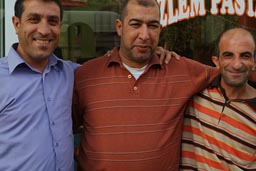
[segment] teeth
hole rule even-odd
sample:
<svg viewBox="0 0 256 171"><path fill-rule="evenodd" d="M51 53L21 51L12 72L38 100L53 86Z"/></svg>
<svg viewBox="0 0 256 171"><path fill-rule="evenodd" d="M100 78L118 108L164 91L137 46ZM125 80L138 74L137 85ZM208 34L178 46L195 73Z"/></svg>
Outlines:
<svg viewBox="0 0 256 171"><path fill-rule="evenodd" d="M38 43L46 44L49 43L49 40L37 40Z"/></svg>

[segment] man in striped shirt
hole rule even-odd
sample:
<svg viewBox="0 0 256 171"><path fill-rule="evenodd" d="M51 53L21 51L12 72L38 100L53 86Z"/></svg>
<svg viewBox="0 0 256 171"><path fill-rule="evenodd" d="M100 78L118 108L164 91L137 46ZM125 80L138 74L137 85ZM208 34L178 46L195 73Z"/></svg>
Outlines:
<svg viewBox="0 0 256 171"><path fill-rule="evenodd" d="M217 42L217 49L218 57L213 55L212 59L214 63L220 70L221 74L209 87L193 97L188 106L185 116L182 140L182 156L180 170L187 170L214 171L240 171L245 170L252 171L256 171L256 82L248 81L248 77L255 68L255 39L249 31L241 28L233 28L222 33Z"/></svg>

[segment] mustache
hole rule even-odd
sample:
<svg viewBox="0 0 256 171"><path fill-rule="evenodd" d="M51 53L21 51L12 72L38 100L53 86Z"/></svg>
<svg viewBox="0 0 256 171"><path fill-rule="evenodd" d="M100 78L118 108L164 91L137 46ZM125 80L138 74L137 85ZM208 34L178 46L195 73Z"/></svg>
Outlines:
<svg viewBox="0 0 256 171"><path fill-rule="evenodd" d="M242 67L238 69L227 67L225 69L226 71L235 73L238 72L247 72L249 69L247 67L243 66Z"/></svg>
<svg viewBox="0 0 256 171"><path fill-rule="evenodd" d="M135 44L131 47L133 48L137 48L135 47L142 48L147 48L151 50L153 50L152 46L148 44Z"/></svg>
<svg viewBox="0 0 256 171"><path fill-rule="evenodd" d="M46 40L52 40L56 37L49 35L45 35L47 36L41 35L35 35L34 34L33 39Z"/></svg>

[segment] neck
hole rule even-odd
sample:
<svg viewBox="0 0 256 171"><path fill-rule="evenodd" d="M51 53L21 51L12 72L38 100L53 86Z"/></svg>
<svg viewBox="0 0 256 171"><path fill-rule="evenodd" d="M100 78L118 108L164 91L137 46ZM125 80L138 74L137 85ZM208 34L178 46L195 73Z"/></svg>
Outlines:
<svg viewBox="0 0 256 171"><path fill-rule="evenodd" d="M20 56L22 58L26 61L26 63L30 65L32 67L40 71L41 72L43 72L48 63L49 59L49 57L35 57L33 58L26 54L21 47L22 46L18 46L16 52L17 50L17 52Z"/></svg>
<svg viewBox="0 0 256 171"><path fill-rule="evenodd" d="M245 83L245 84L239 87L228 86L226 85L221 84L222 87L225 91L227 97L232 100L233 99L249 99L254 98L256 97L255 93L256 95L256 89L251 86L247 83Z"/></svg>
<svg viewBox="0 0 256 171"><path fill-rule="evenodd" d="M141 68L147 65L148 64L150 59L143 60L139 60L138 58L137 62L135 58L133 59L130 58L122 52L121 48L120 47L119 54L122 62L128 66L134 68Z"/></svg>

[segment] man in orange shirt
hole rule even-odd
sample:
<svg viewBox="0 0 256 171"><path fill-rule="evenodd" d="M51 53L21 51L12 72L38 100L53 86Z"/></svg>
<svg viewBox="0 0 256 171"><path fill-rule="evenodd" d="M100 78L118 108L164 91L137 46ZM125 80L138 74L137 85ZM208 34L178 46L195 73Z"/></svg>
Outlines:
<svg viewBox="0 0 256 171"><path fill-rule="evenodd" d="M122 5L122 13L120 19L116 20L116 30L121 39L120 46L113 49L111 53L87 62L76 71L75 76L74 107L74 128L83 125L84 129L82 133L78 159L80 170L93 171L99 170L114 171L164 171L169 170L174 171L178 170L180 155L180 144L183 120L183 115L185 107L191 96L205 88L212 82L217 73L213 68L183 57L178 61L172 58L169 65L162 65L157 57L154 53L159 41L160 27L160 10L156 0L125 0Z"/></svg>

